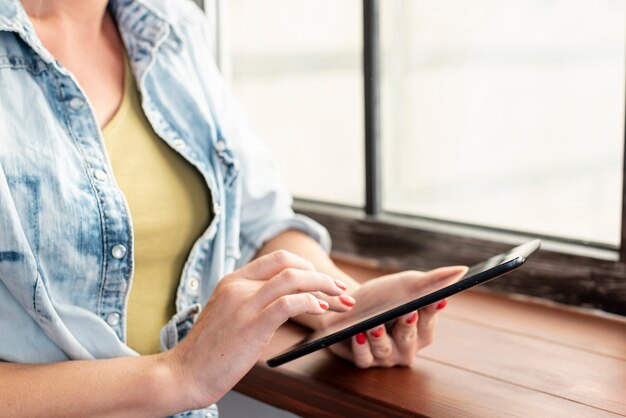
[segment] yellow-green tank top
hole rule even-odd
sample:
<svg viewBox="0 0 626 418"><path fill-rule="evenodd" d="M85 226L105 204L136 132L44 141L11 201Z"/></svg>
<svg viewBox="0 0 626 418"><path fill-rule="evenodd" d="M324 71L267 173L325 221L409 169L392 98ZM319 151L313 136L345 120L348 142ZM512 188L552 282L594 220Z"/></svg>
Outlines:
<svg viewBox="0 0 626 418"><path fill-rule="evenodd" d="M175 297L184 264L193 244L206 229L211 219L210 204L210 193L200 173L156 135L142 111L138 89L127 62L126 64L124 94L121 105L111 120L103 129L103 135L116 180L128 201L134 232L134 269L127 311L127 345L141 354L152 354L160 351L160 330L171 318L175 311Z"/></svg>

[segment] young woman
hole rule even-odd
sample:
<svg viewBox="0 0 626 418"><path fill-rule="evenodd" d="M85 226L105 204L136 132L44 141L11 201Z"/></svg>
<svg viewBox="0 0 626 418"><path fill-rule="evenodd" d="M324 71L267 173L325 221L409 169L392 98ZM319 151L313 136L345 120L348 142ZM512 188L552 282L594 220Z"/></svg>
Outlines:
<svg viewBox="0 0 626 418"><path fill-rule="evenodd" d="M462 267L443 268L428 273L406 272L373 280L362 287L328 259L329 237L321 226L292 212L290 197L278 179L267 151L243 122L222 83L209 51L211 44L202 14L191 2L158 0L0 0L0 361L0 402L3 416L92 416L97 415L166 416L186 411L185 416L216 416L214 404L253 366L277 328L290 317L314 329L328 326L357 306L383 300L393 293L411 291L454 280L465 271ZM389 336L383 326L332 348L335 353L361 367L411 365L417 350L432 341L436 305L397 320Z"/></svg>

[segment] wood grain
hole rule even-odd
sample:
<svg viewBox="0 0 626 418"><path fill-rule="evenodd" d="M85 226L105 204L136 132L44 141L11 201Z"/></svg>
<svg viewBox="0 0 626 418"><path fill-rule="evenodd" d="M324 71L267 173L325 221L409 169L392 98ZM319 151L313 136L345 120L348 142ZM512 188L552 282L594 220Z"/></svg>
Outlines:
<svg viewBox="0 0 626 418"><path fill-rule="evenodd" d="M235 388L240 392L305 417L397 417L420 416L451 417L467 416L474 417L600 417L626 415L626 362L625 355L626 321L583 312L477 292L465 292L452 298L447 308L439 314L436 342L419 353L419 361L411 368L398 368L361 370L325 351L320 351L274 369L259 363ZM293 324L285 324L277 333L262 360L277 354L306 335L307 330ZM356 266L342 265L351 275L364 279L380 276L383 271Z"/></svg>

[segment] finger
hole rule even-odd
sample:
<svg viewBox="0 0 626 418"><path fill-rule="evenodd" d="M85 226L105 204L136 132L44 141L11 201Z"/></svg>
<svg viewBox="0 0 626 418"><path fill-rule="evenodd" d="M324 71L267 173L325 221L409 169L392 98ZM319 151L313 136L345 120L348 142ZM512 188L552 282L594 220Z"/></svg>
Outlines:
<svg viewBox="0 0 626 418"><path fill-rule="evenodd" d="M437 304L432 304L420 311L417 326L417 348L420 349L431 344L434 338L436 320Z"/></svg>
<svg viewBox="0 0 626 418"><path fill-rule="evenodd" d="M265 306L284 295L308 292L320 291L330 296L338 296L342 294L347 287L342 281L336 280L325 274L311 271L301 270L293 268L289 268L282 271L266 283L258 290L253 302L260 308Z"/></svg>
<svg viewBox="0 0 626 418"><path fill-rule="evenodd" d="M360 333L355 336L351 338L351 345L352 349L353 361L356 366L360 368L368 368L372 366L374 362L374 359L368 339L365 333Z"/></svg>
<svg viewBox="0 0 626 418"><path fill-rule="evenodd" d="M405 272L403 278L407 289L411 292L427 290L430 291L437 290L456 282L464 276L468 269L466 266L449 266L435 269L424 273L410 272Z"/></svg>
<svg viewBox="0 0 626 418"><path fill-rule="evenodd" d="M401 365L409 366L413 363L414 357L418 347L417 333L417 326L419 315L416 311L398 318L394 323L392 331L392 336L399 358L398 360Z"/></svg>
<svg viewBox="0 0 626 418"><path fill-rule="evenodd" d="M285 269L292 268L311 271L315 271L313 264L307 260L285 250L278 250L258 258L238 270L245 278L256 280L267 280L275 276Z"/></svg>
<svg viewBox="0 0 626 418"><path fill-rule="evenodd" d="M257 317L257 326L262 333L270 334L275 332L277 328L290 318L306 313L313 314L324 314L328 309L328 304L324 301L319 300L309 293L302 293L298 294L293 294L282 296L271 303L263 309Z"/></svg>
<svg viewBox="0 0 626 418"><path fill-rule="evenodd" d="M392 357L394 353L394 345L392 340L385 330L385 325L380 326L370 330L366 333L373 357L376 365L388 367L393 365Z"/></svg>
<svg viewBox="0 0 626 418"><path fill-rule="evenodd" d="M337 297L332 295L332 297L320 292L313 292L313 295L319 299L325 300L330 306L330 310L337 312L346 312L351 310L356 304L356 300L352 296L345 294L343 294Z"/></svg>

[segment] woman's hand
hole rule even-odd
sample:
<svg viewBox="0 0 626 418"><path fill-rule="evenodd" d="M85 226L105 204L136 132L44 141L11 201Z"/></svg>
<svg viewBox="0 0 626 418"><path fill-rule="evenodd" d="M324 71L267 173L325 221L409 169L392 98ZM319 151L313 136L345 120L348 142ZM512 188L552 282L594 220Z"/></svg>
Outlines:
<svg viewBox="0 0 626 418"><path fill-rule="evenodd" d="M436 316L436 312L444 307L446 302L442 301L422 309L418 312L413 312L397 319L391 327L380 326L358 335L347 341L333 345L329 348L337 355L353 362L360 368L377 367L412 366L417 351L431 343L433 339ZM347 313L332 313L323 319L326 327L351 317L359 317L361 312L368 307L384 304L391 298L396 298L399 294L418 297L439 289L457 281L466 273L467 267L456 266L441 268L427 272L408 271L389 275L367 281L351 295L357 300L355 308Z"/></svg>
<svg viewBox="0 0 626 418"><path fill-rule="evenodd" d="M254 365L279 326L292 317L306 313L317 315L322 314L330 308L328 303L313 296L310 292L320 292L329 296L341 296L347 288L345 284L325 274L316 272L311 263L286 251L275 251L256 260L222 279L204 308L192 330L180 344L169 352L163 354L177 372L181 382L188 388L192 406L196 408L204 407L218 400L238 382Z"/></svg>

